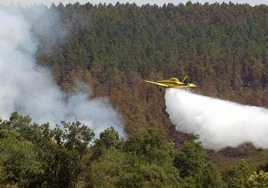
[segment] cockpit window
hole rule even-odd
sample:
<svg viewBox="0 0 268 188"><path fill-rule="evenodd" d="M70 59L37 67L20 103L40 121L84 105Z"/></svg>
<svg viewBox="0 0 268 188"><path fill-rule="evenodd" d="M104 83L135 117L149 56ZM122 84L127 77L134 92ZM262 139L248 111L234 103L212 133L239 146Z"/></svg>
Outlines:
<svg viewBox="0 0 268 188"><path fill-rule="evenodd" d="M171 78L170 80L173 82L177 82L179 80L176 78Z"/></svg>

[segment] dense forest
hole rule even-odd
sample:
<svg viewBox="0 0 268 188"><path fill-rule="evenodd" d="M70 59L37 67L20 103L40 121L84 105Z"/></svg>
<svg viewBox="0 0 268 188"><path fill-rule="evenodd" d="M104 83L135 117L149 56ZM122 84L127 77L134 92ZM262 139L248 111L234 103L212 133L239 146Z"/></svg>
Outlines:
<svg viewBox="0 0 268 188"><path fill-rule="evenodd" d="M72 91L72 87L77 79L82 80L91 85L96 96L108 96L112 104L123 116L127 133L145 132L150 122L153 121L165 127L169 137L181 142L190 137L186 135L174 136L174 127L169 120L165 108L163 93L156 92L155 87L144 84L143 79L157 80L174 76L180 78L187 73L193 82L198 84L197 92L202 94L234 101L249 105L268 106L267 92L268 74L268 55L267 51L268 45L268 6L256 6L228 4L193 4L189 2L185 5L181 4L177 6L168 3L162 7L149 5L145 5L140 7L134 4L124 4L108 5L104 4L94 5L88 3L84 5L74 4L53 6L49 9L55 9L59 12L61 24L70 31L63 41L57 43L52 47L46 47L47 41L41 41L37 57L40 64L44 66L49 66L53 71L55 80L64 92Z"/></svg>
<svg viewBox="0 0 268 188"><path fill-rule="evenodd" d="M94 132L89 128L78 121L70 123L63 122L59 125L52 129L49 124L40 125L32 123L30 116L21 116L17 113L13 113L9 120L1 121L0 124L0 187L47 187L55 188L70 187L181 187L185 188L200 187L246 187L250 188L255 187L266 187L268 184L268 163L259 166L256 173L251 171L246 161L244 160L222 172L218 170L217 166L206 158L206 152L200 143L192 141L188 141L184 143L180 150L176 150L172 142L167 141L164 129L156 124L151 124L146 134L132 134L126 139L120 139L118 134L112 127L107 129L100 134L100 138L93 140ZM94 140L94 144L89 144Z"/></svg>
<svg viewBox="0 0 268 188"><path fill-rule="evenodd" d="M117 4L116 5L106 4L93 5L89 3L85 4L52 5L47 11L53 10L59 14L60 25L68 31L63 40L53 41L53 46L49 45L46 37L38 36L40 43L36 57L39 64L52 70L54 78L63 92L74 92L75 81L81 80L88 84L94 91L93 97L109 97L113 107L123 116L125 129L129 136L123 140L113 128L108 129L101 133L100 138L94 139L94 131L79 122L62 122L62 125L52 128L47 124L39 125L32 123L30 117L13 113L8 120L2 120L0 126L0 186L39 187L255 187L268 186L267 177L268 165L264 163L257 168L251 169L245 159L226 169L219 169L211 159L212 151L205 151L200 143L191 141L197 136L177 132L171 122L165 109L164 92L160 92L153 86L143 83L144 79L158 80L173 76L181 78L186 74L190 76L192 82L197 83L196 93L234 101L244 104L263 106L268 106L268 19L268 6L263 5L252 7L246 4L198 4L189 3L176 5L170 4L159 6L155 5ZM62 30L55 29L55 34L62 35Z"/></svg>

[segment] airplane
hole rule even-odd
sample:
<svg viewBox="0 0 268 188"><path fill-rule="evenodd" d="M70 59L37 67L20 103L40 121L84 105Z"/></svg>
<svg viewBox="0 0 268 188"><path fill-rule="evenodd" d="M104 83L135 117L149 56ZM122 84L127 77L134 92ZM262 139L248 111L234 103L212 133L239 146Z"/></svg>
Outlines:
<svg viewBox="0 0 268 188"><path fill-rule="evenodd" d="M189 83L189 78L188 76L184 76L182 83L178 78L172 77L170 79L166 80L160 80L155 82L153 81L143 80L146 82L167 88L187 88L198 87L195 84L191 83Z"/></svg>

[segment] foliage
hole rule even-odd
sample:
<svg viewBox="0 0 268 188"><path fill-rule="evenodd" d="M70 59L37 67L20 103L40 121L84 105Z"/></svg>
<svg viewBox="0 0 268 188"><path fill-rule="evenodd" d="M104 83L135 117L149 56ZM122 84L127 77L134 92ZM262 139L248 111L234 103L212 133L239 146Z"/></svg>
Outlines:
<svg viewBox="0 0 268 188"><path fill-rule="evenodd" d="M268 162L264 163L266 164L260 164L257 168L257 172L259 173L261 171L268 172Z"/></svg>
<svg viewBox="0 0 268 188"><path fill-rule="evenodd" d="M267 187L268 185L268 172L265 172L261 170L259 173L254 172L249 178L247 181L247 183L248 187L255 188L260 188Z"/></svg>
<svg viewBox="0 0 268 188"><path fill-rule="evenodd" d="M92 162L91 167L90 182L96 187L104 187L112 185L118 187L161 187L165 186L172 187L177 187L179 184L179 172L172 165L172 161L174 150L174 144L173 147L165 139L164 132L155 125L154 124L142 138L139 134L130 135L128 139L117 145L112 146L105 150L100 157ZM92 146L93 151L94 153L99 145ZM111 129L102 132L107 134ZM112 136L109 136L110 140L113 140ZM122 148L118 146L122 144Z"/></svg>
<svg viewBox="0 0 268 188"><path fill-rule="evenodd" d="M56 82L64 92L73 92L73 86L77 80L82 80L93 88L94 96L108 96L114 106L124 118L127 133L145 133L149 127L149 122L154 121L158 124L165 125L165 130L177 145L181 145L183 141L193 138L173 131L174 127L169 120L165 110L164 95L156 91L155 86L150 86L144 83L144 79L156 80L175 76L180 78L187 73L194 83L198 84L197 92L203 94L226 99L246 104L268 106L267 96L268 92L268 70L267 35L268 31L267 12L267 6L263 5L254 7L244 4L223 3L205 4L187 2L187 4L166 4L162 6L150 5L137 6L136 4L105 4L93 5L88 2L84 5L74 4L52 6L49 10L58 12L60 25L69 33L65 38L54 42L54 46L49 46L46 38L41 36L37 56L38 63L43 66L50 67ZM55 34L61 36L61 30L55 30ZM33 34L38 33L33 27Z"/></svg>
<svg viewBox="0 0 268 188"><path fill-rule="evenodd" d="M32 123L30 116L22 116L17 113L13 113L9 120L2 120L0 124L0 186L29 187L190 187L246 187L266 185L266 174L262 170L258 173L251 173L246 162L242 161L238 164L228 169L222 175L218 170L216 165L207 160L206 153L200 142L186 141L178 151L172 142L166 140L166 135L164 129L156 123L152 122L147 132L143 134L133 134L124 139L119 137L118 133L112 127L103 131L97 139L93 142L94 134L92 130L78 121L67 123L63 121L61 125L57 125L52 129L49 124L40 125Z"/></svg>
<svg viewBox="0 0 268 188"><path fill-rule="evenodd" d="M214 164L206 161L206 154L200 142L197 142L192 141L188 142L185 142L181 149L177 152L177 154L174 159L174 166L179 169L180 175L183 179L183 187L224 187L224 183L222 179L221 175Z"/></svg>
<svg viewBox="0 0 268 188"><path fill-rule="evenodd" d="M95 140L95 142L92 148L92 160L96 160L97 159L105 153L110 147L114 147L118 145L120 140L119 139L119 134L115 131L113 127L106 129L104 132L100 133L100 138Z"/></svg>
<svg viewBox="0 0 268 188"><path fill-rule="evenodd" d="M2 172L0 176L0 182L5 183L16 185L16 184L22 187L28 187L32 184L29 182L29 178L34 179L38 178L38 174L40 173L41 168L40 163L37 159L37 156L33 148L34 147L32 143L23 139L17 131L13 130L2 129L1 132L2 137L0 143L0 149L1 153L0 160L0 168Z"/></svg>
<svg viewBox="0 0 268 188"><path fill-rule="evenodd" d="M156 80L173 76L180 77L187 73L198 86L197 92L247 104L267 106L268 82L268 58L267 47L268 19L267 6L263 5L252 7L246 4L218 3L202 5L198 3L194 4L189 1L184 5L165 4L160 7L156 5L116 4L117 5L105 4L93 5L89 3L84 4L53 5L46 11L58 11L60 24L69 32L64 39L55 41L51 47L45 37L41 37L36 57L39 65L51 68L56 82L62 90L68 93L74 91L73 86L78 79L92 86L95 94L91 97L108 96L112 104L122 115L125 121L125 129L130 136L122 140L112 127L101 133L99 138L94 140L94 134L92 130L79 122L65 122L52 128L48 123L40 125L32 123L30 116L21 116L17 113L13 113L9 120L0 120L0 186L39 187L193 187L237 187L258 186L265 182L266 174L252 174L245 161L228 169L221 175L216 166L207 160L205 151L199 142L184 142L195 137L176 132L165 111L164 94L156 91L155 87L143 83L143 79ZM36 28L32 28L32 34L37 35ZM55 30L55 34L61 36L60 30Z"/></svg>
<svg viewBox="0 0 268 188"><path fill-rule="evenodd" d="M223 178L226 183L228 187L241 188L245 188L247 185L247 181L249 178L251 174L251 172L249 169L247 162L244 160L243 159L240 163L228 169L227 170L225 173Z"/></svg>
<svg viewBox="0 0 268 188"><path fill-rule="evenodd" d="M210 162L208 162L203 170L203 173L201 178L202 186L208 188L222 188L226 187L226 185L224 181L223 182L222 177L219 171L218 170L216 165Z"/></svg>
<svg viewBox="0 0 268 188"><path fill-rule="evenodd" d="M178 168L180 171L180 176L182 177L186 177L191 176L199 178L199 175L200 177L205 166L205 158L206 154L201 144L202 143L190 141L192 142L185 142L185 144L183 146L179 151L174 160L174 166Z"/></svg>
<svg viewBox="0 0 268 188"><path fill-rule="evenodd" d="M144 135L136 134L130 135L128 139L123 146L124 151L127 152L134 154L132 155L137 155L143 158L150 163L155 163L161 165L172 161L174 154L174 144L170 142L167 142L165 138L165 134L164 130L155 124L151 123L152 128L149 128L148 133Z"/></svg>
<svg viewBox="0 0 268 188"><path fill-rule="evenodd" d="M94 134L89 128L79 122L68 123L62 122L62 129L58 126L52 130L48 124L39 125L35 124L31 124L31 119L27 116L21 116L17 113L13 113L8 121L2 121L0 128L1 136L0 145L2 153L0 158L1 164L4 174L1 178L1 182L7 182L13 184L17 184L21 187L30 187L34 186L47 187L74 187L78 181L79 176L82 170L82 161L83 155L87 153L88 145L93 138Z"/></svg>

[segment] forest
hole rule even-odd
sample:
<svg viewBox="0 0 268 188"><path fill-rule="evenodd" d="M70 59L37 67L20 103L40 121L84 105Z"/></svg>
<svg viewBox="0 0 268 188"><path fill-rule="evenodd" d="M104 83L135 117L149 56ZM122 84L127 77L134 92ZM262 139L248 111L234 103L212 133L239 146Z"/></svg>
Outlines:
<svg viewBox="0 0 268 188"><path fill-rule="evenodd" d="M170 122L165 106L164 93L159 91L153 86L144 83L144 79L152 80L165 79L173 76L181 79L186 73L194 83L198 83L196 90L200 94L238 102L244 104L268 107L268 6L262 5L253 7L247 4L219 3L209 4L189 3L183 4L148 5L139 6L132 4L105 4L93 5L89 3L83 5L77 4L58 5L52 4L46 11L56 11L59 15L60 25L69 31L63 40L53 41L53 46L44 38L37 36L40 40L36 57L38 64L44 67L49 67L58 86L66 93L75 92L74 86L78 79L92 87L94 93L92 97L108 97L112 105L122 116L128 138L120 138L118 133L111 127L102 132L99 138L94 137L94 131L78 121L62 123L53 128L48 123L44 124L33 123L30 116L23 116L15 112L6 120L0 120L0 186L10 187L173 187L268 187L268 164L263 158L267 159L265 151L254 147L249 151L243 146L237 149L227 148L219 153L231 159L221 158L217 159L218 153L204 149L201 143L194 141L199 136L175 131L175 126ZM257 152L261 153L262 157L258 164L253 165L243 158ZM222 160L227 163L235 158L236 162L223 167L220 165ZM54 29L55 34L61 35L62 30ZM36 33L35 28L31 32Z"/></svg>
<svg viewBox="0 0 268 188"><path fill-rule="evenodd" d="M267 7L262 5L253 7L246 4L242 5L228 4L193 4L189 2L185 5L181 4L177 6L168 3L162 7L146 5L140 7L134 4L124 4L108 5L104 4L94 5L89 3L84 5L74 4L53 6L49 8L59 11L61 23L70 32L62 41L49 48L45 45L48 43L41 38L40 47L37 55L38 63L43 66L51 67L55 80L62 90L66 92L72 91L72 87L77 79L88 83L93 89L95 96L108 96L111 102L124 118L126 131L130 134L137 132L145 133L148 126L148 122L153 121L164 126L170 138L175 137L173 126L168 119L165 109L163 93L155 92L155 88L142 83L144 79L155 80L167 78L173 76L181 78L187 73L193 82L198 84L196 91L202 94L250 105L268 106L267 92L268 72L267 33L268 35ZM181 134L182 141L189 137Z"/></svg>
<svg viewBox="0 0 268 188"><path fill-rule="evenodd" d="M94 132L89 128L78 121L69 123L64 122L52 129L48 123L40 125L31 122L30 116L22 116L17 113L12 113L9 120L2 120L0 124L0 147L1 151L0 158L0 173L1 187L51 187L55 188L66 187L181 187L185 188L200 187L243 187L247 188L258 187L266 187L268 176L268 163L259 166L256 172L251 171L246 160L242 160L237 164L221 172L214 163L207 159L207 154L200 142L190 141L186 141L179 150L176 150L173 142L167 141L165 132L163 128L156 124L150 124L150 127L146 133L142 135L137 133L132 134L126 139L120 138L117 132L112 127L107 129L101 133L99 139L94 139Z"/></svg>

